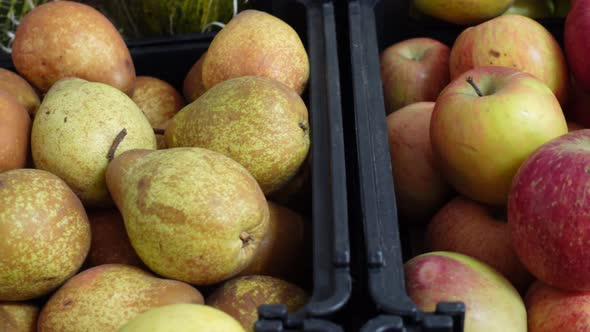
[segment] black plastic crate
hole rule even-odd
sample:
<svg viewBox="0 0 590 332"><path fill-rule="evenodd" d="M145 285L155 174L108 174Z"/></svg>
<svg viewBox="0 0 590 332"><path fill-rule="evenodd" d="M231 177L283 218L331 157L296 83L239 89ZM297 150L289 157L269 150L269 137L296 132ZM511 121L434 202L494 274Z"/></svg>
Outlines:
<svg viewBox="0 0 590 332"><path fill-rule="evenodd" d="M260 318L255 327L257 332L303 331L312 332L337 332L349 330L343 326L349 318L341 313L347 306L352 293L352 280L350 270L350 245L348 225L348 213L347 182L340 85L340 80L335 11L333 2L326 0L254 0L250 2L252 8L268 12L282 19L297 31L308 53L310 64L310 80L303 97L309 111L312 142L310 149L311 165L311 194L304 203L291 207L311 222L312 254L305 286L311 291L309 301L300 311L288 314L285 305L264 305L259 308ZM178 91L182 91L183 80L191 67L207 49L216 32L209 32L139 40L128 40L127 44L133 59L137 75L157 77L173 85ZM9 55L2 54L0 58L0 67L15 70ZM199 289L206 295L210 289Z"/></svg>
<svg viewBox="0 0 590 332"><path fill-rule="evenodd" d="M360 209L358 217L362 220L364 236L363 243L365 250L364 264L367 268L364 277L368 294L365 299L374 312L361 331L395 332L400 331L442 331L463 332L465 309L464 303L439 303L435 312L423 312L411 301L405 289L403 263L421 252L421 244L414 238L415 233L424 230L399 220L397 210L387 134L386 117L380 72L380 52L393 44L413 37L428 37L436 39L450 47L466 26L454 25L434 19L418 20L410 16L411 0L349 0L348 5L348 30L351 73L342 73L349 78L352 96L349 101L354 107L357 159L355 164L347 167L355 167L359 175L350 196L359 201ZM564 18L548 18L537 20L554 35L559 43L563 42Z"/></svg>

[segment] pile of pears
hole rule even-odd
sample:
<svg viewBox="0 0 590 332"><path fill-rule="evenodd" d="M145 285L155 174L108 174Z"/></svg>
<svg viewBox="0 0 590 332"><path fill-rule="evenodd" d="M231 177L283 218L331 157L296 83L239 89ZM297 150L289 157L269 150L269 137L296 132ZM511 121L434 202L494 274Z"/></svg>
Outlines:
<svg viewBox="0 0 590 332"><path fill-rule="evenodd" d="M306 218L287 205L291 198L308 191L310 134L307 107L302 97L309 79L308 55L297 33L285 22L265 12L254 10L241 11L215 36L207 51L188 68L182 92L156 77L137 76L128 47L111 22L98 11L79 2L57 1L40 5L25 16L16 31L12 56L16 72L0 68L0 331L22 332L253 331L260 304L286 304L290 312L301 309L310 299L306 276L311 248Z"/></svg>

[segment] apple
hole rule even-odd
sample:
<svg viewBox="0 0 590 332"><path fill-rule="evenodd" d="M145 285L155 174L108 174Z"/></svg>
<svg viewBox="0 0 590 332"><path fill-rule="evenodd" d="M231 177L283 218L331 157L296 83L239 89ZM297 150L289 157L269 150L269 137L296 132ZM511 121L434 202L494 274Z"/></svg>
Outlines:
<svg viewBox="0 0 590 332"><path fill-rule="evenodd" d="M508 279L521 294L525 293L533 280L532 276L521 263L513 250L508 226L504 209L487 206L459 195L439 210L428 225L425 242L429 251L450 251L464 254L477 259L489 265Z"/></svg>
<svg viewBox="0 0 590 332"><path fill-rule="evenodd" d="M462 0L414 0L413 2L416 8L425 14L450 23L461 25L470 25L480 23L502 14L511 6L514 0L472 0L468 1Z"/></svg>
<svg viewBox="0 0 590 332"><path fill-rule="evenodd" d="M449 82L449 58L450 50L448 46L434 39L428 38L412 38L394 44L384 50L380 57L382 85L387 115L402 107L412 103L423 101L435 101L439 93Z"/></svg>
<svg viewBox="0 0 590 332"><path fill-rule="evenodd" d="M529 332L569 332L588 331L590 324L590 311L587 309L590 304L590 292L585 292L567 291L558 289L537 281L531 287L527 293L525 299L525 303L528 315L528 324Z"/></svg>
<svg viewBox="0 0 590 332"><path fill-rule="evenodd" d="M442 173L435 164L430 141L430 121L435 102L418 102L406 106L387 116L388 139L397 204L402 221L421 222L427 222L438 209L443 206L446 201L451 198L452 188L446 181Z"/></svg>
<svg viewBox="0 0 590 332"><path fill-rule="evenodd" d="M522 298L508 280L488 265L468 256L457 253L440 251L431 252L415 257L404 264L404 269L406 280L406 289L409 296L420 309L430 312L434 311L437 303L444 301L461 301L466 305L464 332L498 331L505 332L527 332L527 315Z"/></svg>
<svg viewBox="0 0 590 332"><path fill-rule="evenodd" d="M503 15L513 14L526 16L530 18L547 18L553 16L555 7L554 0L515 0L514 2Z"/></svg>
<svg viewBox="0 0 590 332"><path fill-rule="evenodd" d="M511 67L533 74L544 82L553 92L562 105L567 105L569 72L563 52L553 35L539 23L533 19L519 15L503 15L462 31L453 44L450 55L450 72L452 80L472 68L489 65Z"/></svg>
<svg viewBox="0 0 590 332"><path fill-rule="evenodd" d="M459 193L479 202L491 205L505 206L512 178L521 164L533 151L546 142L567 132L567 124L559 103L549 88L540 80L531 74L506 67L492 66L476 67L464 73L451 82L441 93L436 102L431 121L430 132L434 155L447 179Z"/></svg>
<svg viewBox="0 0 590 332"><path fill-rule="evenodd" d="M568 133L548 142L536 150L521 166L514 178L508 201L508 221L514 248L521 261L536 278L552 286L567 290L590 291L590 255L587 248L590 243L590 129L583 129Z"/></svg>
<svg viewBox="0 0 590 332"><path fill-rule="evenodd" d="M569 12L565 20L564 39L564 46L567 59L573 77L583 91L590 93L590 65L587 58L590 51L590 0L577 0Z"/></svg>

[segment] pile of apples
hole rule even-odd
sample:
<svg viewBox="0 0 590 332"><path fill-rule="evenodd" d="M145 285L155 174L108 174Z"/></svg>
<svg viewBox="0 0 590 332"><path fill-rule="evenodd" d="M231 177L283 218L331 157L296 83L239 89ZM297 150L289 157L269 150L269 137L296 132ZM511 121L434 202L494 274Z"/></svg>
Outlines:
<svg viewBox="0 0 590 332"><path fill-rule="evenodd" d="M0 68L0 331L78 332L183 331L252 331L261 304L285 304L290 312L303 308L309 297L307 286L309 254L308 225L302 215L281 204L308 190L310 138L307 107L300 95L306 90L309 74L308 55L298 35L288 24L266 12L243 10L216 34L206 53L187 72L182 96L173 86L155 77L137 76L130 52L117 30L107 18L90 6L70 1L52 1L35 8L20 22L11 52L16 72Z"/></svg>
<svg viewBox="0 0 590 332"><path fill-rule="evenodd" d="M423 228L423 246L405 265L407 293L422 310L433 311L440 301L461 301L466 304L465 331L590 331L590 312L586 307L590 298L590 128L590 81L590 0L572 1L564 26L563 48L545 27L528 16L496 13L495 17L471 18L479 23L467 24L451 46L425 36L401 41L381 51L381 75L387 113L388 136L397 203L402 224L413 229ZM431 5L441 4L466 3L459 1L429 1ZM470 1L495 5L510 1ZM445 15L452 16L449 6Z"/></svg>

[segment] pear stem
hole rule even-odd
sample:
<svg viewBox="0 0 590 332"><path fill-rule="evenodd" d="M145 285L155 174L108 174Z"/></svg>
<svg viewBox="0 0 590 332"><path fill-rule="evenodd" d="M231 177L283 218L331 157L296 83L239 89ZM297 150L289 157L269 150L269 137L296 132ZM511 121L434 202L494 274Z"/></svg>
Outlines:
<svg viewBox="0 0 590 332"><path fill-rule="evenodd" d="M123 128L118 134L115 138L107 155L107 160L108 158L109 162L113 160L114 159L114 155L118 147L127 134L126 128Z"/></svg>
<svg viewBox="0 0 590 332"><path fill-rule="evenodd" d="M243 242L242 247L243 248L249 245L254 239L254 237L246 232L242 232L240 235L240 240Z"/></svg>
<svg viewBox="0 0 590 332"><path fill-rule="evenodd" d="M484 95L478 87L473 80L473 79L470 75L466 80L473 88L480 97Z"/></svg>
<svg viewBox="0 0 590 332"><path fill-rule="evenodd" d="M154 128L153 130L156 135L164 135L165 133L165 129Z"/></svg>

